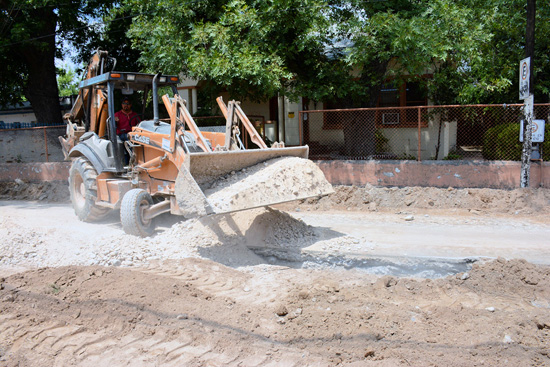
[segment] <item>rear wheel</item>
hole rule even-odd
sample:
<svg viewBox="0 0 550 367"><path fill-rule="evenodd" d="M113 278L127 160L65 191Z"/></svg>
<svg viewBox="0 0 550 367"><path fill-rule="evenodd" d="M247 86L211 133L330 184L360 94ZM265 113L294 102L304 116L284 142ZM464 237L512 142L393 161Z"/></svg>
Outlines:
<svg viewBox="0 0 550 367"><path fill-rule="evenodd" d="M151 236L155 228L154 219L144 219L144 213L153 203L151 195L146 191L142 189L132 189L125 194L122 200L120 214L122 227L127 234L143 237Z"/></svg>
<svg viewBox="0 0 550 367"><path fill-rule="evenodd" d="M85 157L79 157L72 162L69 174L69 188L71 200L76 214L80 220L89 222L98 220L104 217L111 210L97 205L96 206L97 192L97 171Z"/></svg>

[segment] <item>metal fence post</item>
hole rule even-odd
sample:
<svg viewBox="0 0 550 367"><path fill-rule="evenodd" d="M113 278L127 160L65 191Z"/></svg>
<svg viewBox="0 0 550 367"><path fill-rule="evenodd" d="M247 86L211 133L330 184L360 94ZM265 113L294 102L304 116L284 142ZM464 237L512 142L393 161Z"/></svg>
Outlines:
<svg viewBox="0 0 550 367"><path fill-rule="evenodd" d="M417 108L418 114L418 144L417 161L421 162L421 108L419 107Z"/></svg>
<svg viewBox="0 0 550 367"><path fill-rule="evenodd" d="M49 158L48 149L47 141L46 126L44 126L43 129L44 134L45 150L46 158L46 162L49 162Z"/></svg>

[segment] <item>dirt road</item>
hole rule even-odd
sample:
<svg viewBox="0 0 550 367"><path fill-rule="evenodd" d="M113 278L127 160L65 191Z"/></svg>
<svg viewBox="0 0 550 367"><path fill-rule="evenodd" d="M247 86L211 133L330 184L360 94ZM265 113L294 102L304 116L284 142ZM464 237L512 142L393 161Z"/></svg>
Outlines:
<svg viewBox="0 0 550 367"><path fill-rule="evenodd" d="M365 200L365 192L338 190L332 205L322 200L279 207L287 211L261 209L212 218L175 223L167 218L154 238L142 239L124 235L114 215L98 225L78 222L68 205L12 201L0 202L0 358L0 365L13 366L103 366L305 366L550 366L550 252L548 245L550 222L532 213L546 210L546 192L526 193L539 198L532 206L525 192L507 194L517 197L505 210L482 204L468 208L445 207L430 190L424 197L410 189L416 200L407 205L400 190L387 193L403 204L390 207L382 196L379 201ZM499 258L492 261L473 261L482 258ZM503 193L495 192L494 197L503 200Z"/></svg>

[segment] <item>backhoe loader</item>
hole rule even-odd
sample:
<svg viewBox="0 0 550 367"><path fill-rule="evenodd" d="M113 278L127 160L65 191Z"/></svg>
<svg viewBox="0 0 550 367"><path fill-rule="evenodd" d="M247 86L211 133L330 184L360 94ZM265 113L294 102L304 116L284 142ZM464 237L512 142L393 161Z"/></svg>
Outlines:
<svg viewBox="0 0 550 367"><path fill-rule="evenodd" d="M92 58L83 79L79 85L79 95L71 111L64 116L67 123L66 135L59 138L65 158L72 161L69 176L70 197L76 214L81 221L99 220L112 210L119 209L122 227L127 234L145 237L154 233L156 216L168 212L188 218L227 213L333 193L332 187L314 163L308 160L308 146L286 147L279 143L267 146L236 101L224 102L221 97L216 100L227 122L220 132L200 131L177 90L179 79L176 75L152 74L113 71L117 62L104 51L98 51ZM128 140L123 141L116 135L115 98L121 95L141 95L142 105L146 107L150 91L152 95L152 119L142 114L141 121L128 134ZM159 117L159 88L172 90L161 98L166 110L166 118ZM245 129L256 149L246 149L241 136L241 129Z"/></svg>

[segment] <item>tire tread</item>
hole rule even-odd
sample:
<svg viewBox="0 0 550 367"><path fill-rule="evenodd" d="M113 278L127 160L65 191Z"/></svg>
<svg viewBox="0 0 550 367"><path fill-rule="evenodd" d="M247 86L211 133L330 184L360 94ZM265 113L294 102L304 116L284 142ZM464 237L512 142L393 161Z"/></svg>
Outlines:
<svg viewBox="0 0 550 367"><path fill-rule="evenodd" d="M121 223L124 230L127 234L143 237L149 237L154 231L154 221L153 219L149 225L144 225L141 220L139 206L142 200L145 199L152 205L152 199L149 193L142 189L132 189L125 194L122 200L120 212Z"/></svg>
<svg viewBox="0 0 550 367"><path fill-rule="evenodd" d="M109 208L100 207L96 204L97 196L97 184L96 180L98 175L96 170L86 158L82 157L77 157L73 162L70 169L69 182L71 200L76 214L82 221L91 222L99 220L106 216L110 212ZM81 177L86 189L85 198L86 196L86 202L83 208L78 208L75 202L73 190L75 189L72 185L71 178L74 174L79 174Z"/></svg>

